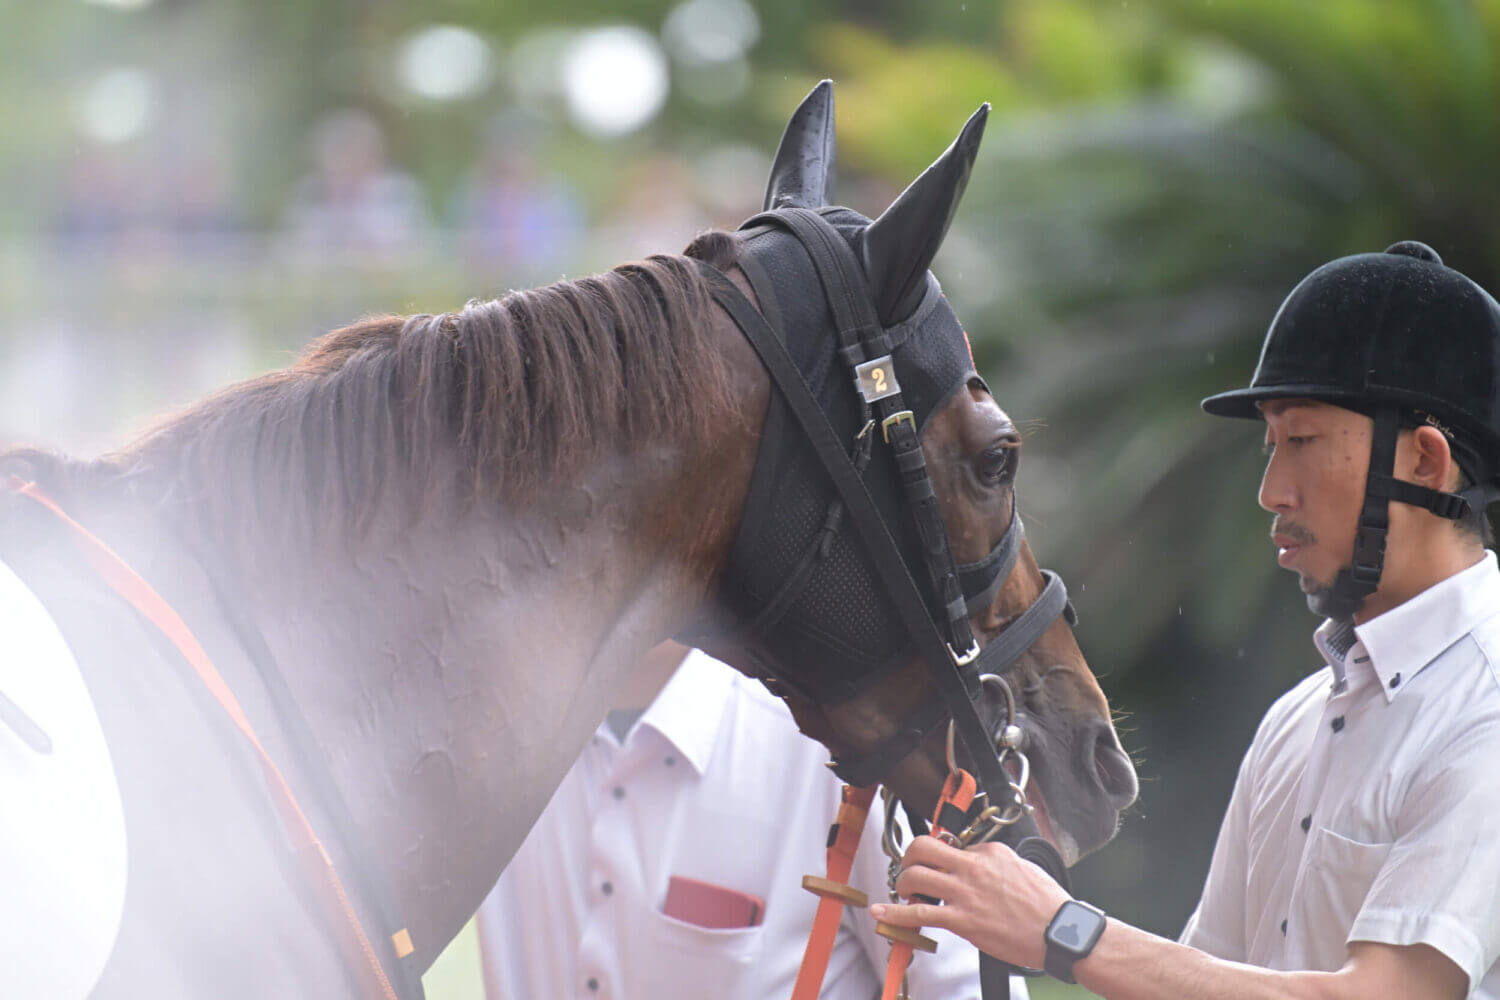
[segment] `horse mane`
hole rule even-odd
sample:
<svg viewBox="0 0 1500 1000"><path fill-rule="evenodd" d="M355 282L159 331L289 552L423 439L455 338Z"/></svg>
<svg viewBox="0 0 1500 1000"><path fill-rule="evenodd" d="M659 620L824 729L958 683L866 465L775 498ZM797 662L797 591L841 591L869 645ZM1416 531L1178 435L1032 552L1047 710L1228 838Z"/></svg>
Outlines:
<svg viewBox="0 0 1500 1000"><path fill-rule="evenodd" d="M731 400L729 375L714 339L707 286L691 256L727 270L739 246L732 234L712 230L697 237L682 255L656 255L600 274L469 303L453 313L373 317L317 338L290 367L235 384L157 424L125 449L91 462L75 462L30 449L0 455L0 465L22 466L44 485L65 492L113 481L136 498L184 505L224 528L254 517L272 531L293 531L301 542L330 528L367 526L387 488L405 486L416 510L436 494L456 492L461 502L491 499L522 505L546 486L565 484L613 447L628 452L660 440L703 441Z"/></svg>

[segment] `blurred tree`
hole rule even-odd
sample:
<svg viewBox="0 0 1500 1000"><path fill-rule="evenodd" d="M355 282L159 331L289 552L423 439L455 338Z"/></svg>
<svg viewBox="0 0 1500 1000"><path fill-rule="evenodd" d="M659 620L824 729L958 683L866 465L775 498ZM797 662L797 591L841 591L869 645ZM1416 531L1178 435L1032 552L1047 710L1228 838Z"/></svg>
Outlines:
<svg viewBox="0 0 1500 1000"><path fill-rule="evenodd" d="M1007 39L1053 37L1027 25L1093 14L1096 92L1086 76L1028 71L1028 82L1053 80L1049 94L1027 102L1046 110L995 122L942 271L967 320L981 366L1014 416L1037 420L1023 486L1038 551L1068 575L1084 618L1081 639L1115 704L1129 707L1136 732L1126 742L1145 753L1143 802L1115 845L1082 866L1079 879L1106 907L1164 933L1174 934L1194 902L1239 755L1269 701L1319 662L1307 639L1314 626L1290 577L1275 568L1255 498L1260 464L1257 427L1207 418L1196 407L1202 395L1248 381L1263 332L1281 298L1304 273L1332 257L1420 238L1487 287L1500 288L1500 199L1490 178L1500 138L1494 59L1500 48L1500 4L1412 0L1302 4L1256 0L1153 0L1127 14L1115 3L1013 5ZM1016 70L1039 50L1023 45L1003 57Z"/></svg>

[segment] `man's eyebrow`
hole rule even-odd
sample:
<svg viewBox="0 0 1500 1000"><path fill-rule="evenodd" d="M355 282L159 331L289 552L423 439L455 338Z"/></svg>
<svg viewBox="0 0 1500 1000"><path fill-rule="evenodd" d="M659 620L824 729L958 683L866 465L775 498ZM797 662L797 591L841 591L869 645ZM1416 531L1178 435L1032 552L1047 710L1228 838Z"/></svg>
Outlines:
<svg viewBox="0 0 1500 1000"><path fill-rule="evenodd" d="M1255 403L1256 410L1263 415L1268 407L1273 407L1276 412L1283 412L1294 409L1310 409L1321 405L1321 401L1307 398L1279 398L1268 400L1260 400Z"/></svg>

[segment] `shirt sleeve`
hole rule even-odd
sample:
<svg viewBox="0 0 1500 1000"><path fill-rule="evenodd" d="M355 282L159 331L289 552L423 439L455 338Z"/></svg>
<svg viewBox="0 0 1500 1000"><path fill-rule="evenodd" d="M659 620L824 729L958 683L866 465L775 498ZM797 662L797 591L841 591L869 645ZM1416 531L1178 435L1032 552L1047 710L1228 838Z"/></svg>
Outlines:
<svg viewBox="0 0 1500 1000"><path fill-rule="evenodd" d="M979 951L966 940L941 929L927 928L921 932L939 942L936 953L915 953L908 974L910 994L923 1000L980 1000ZM887 874L889 861L880 846L884 818L881 798L877 796L868 817L851 876L851 884L868 893L871 903L888 900ZM879 982L884 981L890 948L888 940L875 933L874 922L867 909L847 908L840 933L852 933L858 940ZM904 821L901 826L904 844L910 844ZM1018 999L1027 997L1025 989L1015 994Z"/></svg>
<svg viewBox="0 0 1500 1000"><path fill-rule="evenodd" d="M1500 956L1500 841L1494 830L1500 811L1500 785L1495 776L1496 751L1500 749L1500 719L1469 727L1441 749L1428 753L1434 767L1417 773L1394 821L1396 837L1351 927L1348 940L1402 945L1427 944L1444 954L1467 973L1472 992Z"/></svg>
<svg viewBox="0 0 1500 1000"><path fill-rule="evenodd" d="M1248 812L1253 795L1252 762L1256 748L1253 743L1242 761L1225 815L1222 822L1199 903L1187 922L1179 940L1185 944L1225 960L1243 962L1247 960L1248 947L1245 920L1245 888L1247 881Z"/></svg>

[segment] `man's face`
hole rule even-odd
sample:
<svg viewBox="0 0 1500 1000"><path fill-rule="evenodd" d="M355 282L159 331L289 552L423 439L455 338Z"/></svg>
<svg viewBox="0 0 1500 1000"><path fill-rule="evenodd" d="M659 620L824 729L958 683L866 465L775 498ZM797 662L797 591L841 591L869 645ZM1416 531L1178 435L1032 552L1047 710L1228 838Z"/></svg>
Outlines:
<svg viewBox="0 0 1500 1000"><path fill-rule="evenodd" d="M1260 505L1275 516L1271 529L1279 566L1298 572L1301 587L1315 611L1340 569L1351 563L1358 516L1363 500L1373 421L1364 415L1326 403L1304 399L1280 399L1261 403L1268 460L1258 497Z"/></svg>

